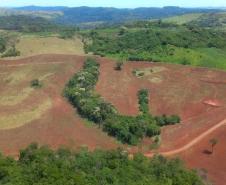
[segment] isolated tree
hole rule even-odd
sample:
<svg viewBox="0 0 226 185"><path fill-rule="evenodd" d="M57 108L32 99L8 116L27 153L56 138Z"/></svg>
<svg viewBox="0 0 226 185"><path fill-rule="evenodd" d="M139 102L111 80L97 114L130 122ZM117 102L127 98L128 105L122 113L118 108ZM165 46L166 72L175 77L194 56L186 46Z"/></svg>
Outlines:
<svg viewBox="0 0 226 185"><path fill-rule="evenodd" d="M40 88L42 85L40 81L38 80L40 79L35 79L30 82L31 86L31 87L36 88Z"/></svg>
<svg viewBox="0 0 226 185"><path fill-rule="evenodd" d="M211 145L211 153L215 152L214 151L214 148L218 142L219 141L215 138L213 138L209 140L209 142Z"/></svg>
<svg viewBox="0 0 226 185"><path fill-rule="evenodd" d="M120 60L116 62L115 70L119 70L118 71L122 70L122 67L124 63L122 60Z"/></svg>
<svg viewBox="0 0 226 185"><path fill-rule="evenodd" d="M127 28L125 27L121 27L119 33L120 36L124 35L127 31Z"/></svg>

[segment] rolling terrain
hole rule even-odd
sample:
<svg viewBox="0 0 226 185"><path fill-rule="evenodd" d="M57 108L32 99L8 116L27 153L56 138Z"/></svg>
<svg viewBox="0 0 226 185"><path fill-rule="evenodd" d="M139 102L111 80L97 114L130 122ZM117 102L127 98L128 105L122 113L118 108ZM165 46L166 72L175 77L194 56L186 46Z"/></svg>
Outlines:
<svg viewBox="0 0 226 185"><path fill-rule="evenodd" d="M19 49L20 53L20 57L25 57L37 55L42 54L67 54L82 55L80 56L85 55L83 48L83 44L81 40L78 36L76 36L70 39L62 39L56 36L44 36L44 37L37 35L23 35L19 37L19 41L15 45L18 51ZM29 45L31 47L26 47Z"/></svg>
<svg viewBox="0 0 226 185"><path fill-rule="evenodd" d="M0 151L7 156L13 156L16 160L24 157L20 150L25 148L31 143L36 142L40 145L47 145L57 153L53 153L44 147L39 150L34 144L23 151L28 151L28 155L25 161L32 155L36 155L44 151L44 155L49 152L57 158L59 153L68 157L67 151L56 150L63 146L75 151L81 148L83 157L94 155L92 159L101 157L99 150L93 153L85 152L84 148L91 150L99 149L107 150L106 156L120 154L124 158L127 154L128 160L142 161L138 153L155 160L155 154L159 154L170 159L177 157L183 160L188 168L195 169L203 179L216 185L224 185L226 174L226 165L225 161L226 151L225 133L226 129L226 34L225 30L226 18L224 10L220 9L190 9L175 7L127 9L80 7L76 8L60 7L42 7L31 6L12 9L0 9L0 41L0 106ZM93 64L84 69L89 56L93 57ZM167 121L167 116L175 116L181 121ZM90 160L91 164L96 167L101 166L98 160L95 164ZM111 153L110 149L122 148ZM211 146L211 141L215 140L216 144ZM102 177L109 172L104 170ZM0 166L3 159L0 154ZM157 161L157 165L161 171L161 166ZM147 94L142 97L141 91ZM110 130L108 136L106 128ZM155 124L156 127L147 127ZM160 161L166 164L161 157ZM72 107L71 102L77 109ZM93 27L97 29L86 29Z"/></svg>
<svg viewBox="0 0 226 185"><path fill-rule="evenodd" d="M224 124L220 124L218 128L212 129L225 118L226 112L226 99L225 95L226 87L226 73L223 71L169 64L140 62L141 63L132 62L124 65L122 71L114 71L115 61L104 58L98 58L100 65L100 74L96 90L103 98L114 105L122 115L137 115L139 112L138 108L137 91L142 88L147 88L150 92L149 96L150 102L149 106L150 110L153 115L169 114L177 114L181 116L182 122L178 125L163 127L161 137L161 144L158 149L151 150L151 139L146 139L137 147L133 147L119 144L116 140L108 136L99 129L78 116L76 112L62 96L62 92L65 84L72 75L81 68L85 58L71 55L41 55L17 60L0 62L0 72L1 78L0 85L1 91L0 106L0 148L5 154L17 156L19 149L26 147L30 143L36 140L39 144L48 145L54 148L64 145L75 148L83 146L87 146L91 149L99 147L106 149L122 146L127 150L132 153L139 151L143 152L147 156L157 152L170 155L182 157L186 162L188 166L199 169L205 168L208 172L208 177L220 185L224 181L225 173L214 173L214 170L226 170L226 165L219 160L224 156L224 152L221 147L224 143L223 132L224 128ZM208 140L213 137L217 138L219 142L213 155L204 152L211 149ZM39 79L42 84L41 88L33 88L30 84L33 79ZM201 135L203 135L201 139L197 139ZM141 72L143 76L138 75Z"/></svg>
<svg viewBox="0 0 226 185"><path fill-rule="evenodd" d="M103 23L107 24L118 23L129 21L140 20L144 20L159 19L186 14L199 13L209 13L222 12L225 10L214 8L207 9L205 8L188 8L176 7L172 6L160 8L153 7L147 8L140 8L130 9L126 8L118 9L120 8L100 7L84 7L86 6L80 7L48 7L30 6L25 7L9 8L0 8L0 16L16 16L20 15L25 16L39 17L44 18L56 23L67 25L77 25L85 23L91 23L95 24Z"/></svg>
<svg viewBox="0 0 226 185"><path fill-rule="evenodd" d="M16 156L20 149L24 148L32 142L38 141L37 142L44 145L49 145L53 148L57 148L62 145L69 146L73 148L83 146L88 146L91 150L97 147L106 148L112 148L116 147L115 142L95 127L91 126L80 118L72 108L62 96L62 92L66 82L74 73L80 69L83 63L83 57L72 56L68 55L41 55L24 59L9 61L0 61L0 73L1 77L0 84L1 93L0 104L0 148L3 153ZM35 79L39 79L43 87L35 89L31 87L30 82Z"/></svg>

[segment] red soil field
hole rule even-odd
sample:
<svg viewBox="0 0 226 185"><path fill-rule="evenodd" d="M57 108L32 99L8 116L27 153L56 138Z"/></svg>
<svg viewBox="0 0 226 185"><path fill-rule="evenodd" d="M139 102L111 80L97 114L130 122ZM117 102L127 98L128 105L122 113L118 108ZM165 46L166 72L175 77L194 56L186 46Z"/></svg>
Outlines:
<svg viewBox="0 0 226 185"><path fill-rule="evenodd" d="M121 71L114 70L115 62L105 58L98 58L101 65L99 80L96 87L96 91L107 101L112 103L118 110L121 114L130 115L135 115L139 114L138 105L137 93L141 88L145 88L149 90L150 110L153 115L170 114L176 114L180 115L183 123L176 125L162 128L161 141L161 145L159 149L153 152L166 153L171 152L173 156L178 156L185 160L187 166L199 169L205 168L208 173L208 177L218 185L223 185L226 177L225 149L226 143L225 138L226 127L222 124L217 129L210 130L226 118L226 84L223 79L226 79L226 72L215 70L168 64L157 63L133 62L125 64ZM84 57L65 55L42 55L13 61L0 61L0 73L14 73L17 69L32 65L37 73L47 71L55 66L55 73L48 79L43 88L39 90L20 103L14 106L0 106L0 116L9 114L19 109L23 109L38 103L45 97L49 97L53 103L51 108L39 119L33 121L21 127L8 130L0 130L0 150L5 154L17 156L19 150L34 141L42 145L50 145L53 149L63 145L75 149L83 145L87 146L90 150L100 147L104 149L109 149L118 147L119 145L113 138L109 137L99 129L93 126L87 125L85 120L79 117L74 109L62 96L62 92L66 82L70 79L72 75L82 67ZM146 138L141 146L132 148L128 151L133 151L142 150L148 156L154 154L149 149L151 140ZM210 146L209 139L217 138L219 142L216 147L213 154L209 154ZM138 70L149 71L144 76L139 78L133 74L133 70ZM0 84L0 91L5 89L4 85ZM22 81L21 86L28 82L30 81ZM185 150L181 150L184 146L189 146ZM16 88L20 89L20 85Z"/></svg>
<svg viewBox="0 0 226 185"><path fill-rule="evenodd" d="M48 145L53 148L57 148L61 146L66 146L74 149L81 146L87 146L91 150L98 147L106 149L109 149L117 147L114 139L109 137L98 128L91 126L86 126L86 124L77 114L74 108L62 96L63 89L67 81L71 78L73 74L81 68L85 57L83 57L60 55L42 55L14 61L0 61L0 71L9 72L13 72L22 67L29 65L36 66L37 71L43 71L49 66L53 66L60 65L60 70L50 77L47 84L45 84L43 88L40 89L38 95L34 95L34 97L29 97L20 104L13 106L0 106L0 115L10 113L19 109L22 109L31 104L37 102L44 97L50 97L53 103L52 107L39 119L35 120L30 123L18 128L7 130L0 130L0 150L5 154L14 156L18 155L18 151L23 148L24 148L32 142L37 142L41 145ZM0 85L0 89L4 89L4 86Z"/></svg>
<svg viewBox="0 0 226 185"><path fill-rule="evenodd" d="M225 158L226 154L226 124L211 134L196 145L190 149L185 152L183 152L180 156L186 163L189 167L193 168L204 169L207 173L209 178L213 183L215 185L224 185L226 181L226 162ZM211 146L209 142L210 138L215 138L218 140L218 144L214 147L214 151L211 155Z"/></svg>
<svg viewBox="0 0 226 185"><path fill-rule="evenodd" d="M130 115L134 115L138 114L138 110L137 93L139 89L144 88L149 89L150 109L153 115L168 114L175 114L180 115L182 119L182 123L174 126L167 126L162 129L161 140L161 147L155 152L164 153L177 150L182 148L226 118L226 83L219 83L219 80L226 79L226 73L222 71L168 64L138 62L128 63L124 65L122 71L114 71L115 62L107 59L101 59L101 74L96 89L100 93L102 97L116 106L120 113ZM206 155L198 151L192 152L196 148L202 151L207 148L202 142L208 142L209 136L204 137L206 141L202 140L189 147L191 152L182 152L181 155L190 157L184 157L187 165L196 168L202 168L202 156L205 162ZM206 163L204 167L208 170L211 179L216 180L217 185L222 185L226 175L226 163L223 163L213 156L208 156L212 158L214 165ZM134 75L133 70L140 69L146 70L155 67L164 67L164 70L139 78ZM221 148L213 155L219 155L223 157L224 153ZM214 131L219 134L223 132L221 126ZM222 137L221 146L226 143ZM162 79L155 82L151 79ZM212 102L216 103L218 106L213 106ZM217 171L222 168L223 171ZM216 165L218 169L215 170Z"/></svg>

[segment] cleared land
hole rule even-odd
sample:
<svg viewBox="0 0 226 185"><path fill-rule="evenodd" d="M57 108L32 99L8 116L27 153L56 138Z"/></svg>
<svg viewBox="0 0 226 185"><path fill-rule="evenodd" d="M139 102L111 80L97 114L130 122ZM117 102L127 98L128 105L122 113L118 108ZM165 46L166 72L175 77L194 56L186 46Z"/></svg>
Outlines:
<svg viewBox="0 0 226 185"><path fill-rule="evenodd" d="M182 118L182 123L178 125L163 127L161 137L161 144L158 150L152 152L167 153L172 151L172 155L186 155L187 151L181 150L184 146L189 145L188 150L190 151L189 158L185 158L188 165L197 168L203 168L200 164L200 160L207 155L202 152L193 153L193 148L198 148L203 151L209 144L204 147L201 143L205 140L211 139L212 132L209 133L210 129L226 118L226 99L225 95L226 89L226 84L224 79L226 79L226 73L222 71L212 70L204 68L197 68L185 66L156 63L148 63L140 62L128 63L124 65L123 70L119 72L114 70L115 63L111 60L101 59L101 74L96 89L105 99L115 105L122 114L134 115L138 114L137 91L142 88L147 88L150 93L150 109L153 115L166 114L179 114ZM213 173L216 166L221 169L226 169L226 165L214 158L215 163L213 167L206 162L205 168L210 170L210 177L214 180L218 179L217 184L221 185L226 174L225 171L221 173ZM146 146L147 140L143 144L142 151L146 152L151 148ZM217 102L220 106L212 106L212 104L206 104L206 102ZM212 131L220 134L223 126ZM209 134L204 136L196 142L197 138L205 132ZM215 152L221 156L224 155L221 150ZM220 137L216 136L222 143L226 144ZM156 83L155 79L162 79ZM144 74L139 76L140 72ZM193 159L191 163L188 160ZM180 152L173 152L178 150Z"/></svg>
<svg viewBox="0 0 226 185"><path fill-rule="evenodd" d="M92 149L99 147L107 149L117 147L115 140L109 137L96 127L91 126L81 119L67 101L62 96L62 92L65 84L73 74L81 68L83 63L84 58L75 56L65 55L40 55L42 56L31 57L24 59L9 61L0 61L0 106L0 149L3 153L11 155L17 155L19 150L25 147L32 142L36 141L40 144L45 145L49 145L53 148L59 147L62 145L70 147L74 149L81 146L86 146ZM30 87L30 82L34 79L39 79L43 85L41 88L34 89Z"/></svg>
<svg viewBox="0 0 226 185"><path fill-rule="evenodd" d="M137 62L126 63L121 71L114 70L115 62L111 60L103 58L99 58L100 64L100 75L96 90L102 97L116 106L120 113L128 115L135 115L139 112L138 107L137 92L142 88L149 89L150 109L153 115L166 114L179 114L182 118L182 123L178 125L165 127L162 130L160 147L152 152L168 153L181 156L186 162L188 166L200 169L203 168L207 169L209 177L219 185L225 180L226 172L226 165L223 161L225 140L224 136L225 134L224 124L212 130L216 126L226 117L226 99L225 95L226 89L226 73L223 71L169 64ZM14 155L18 154L19 149L26 147L31 142L36 141L41 144L46 144L54 148L65 145L74 149L81 146L87 146L91 149L99 147L106 149L115 148L120 145L114 139L109 137L99 129L91 125L84 120L80 118L71 106L62 96L62 91L66 83L72 75L82 67L84 57L80 57L71 55L41 55L24 59L9 61L0 61L0 150L7 154ZM150 152L151 139L145 139L143 143L137 147L124 146L128 151L132 152L141 151L147 154ZM207 154L206 150L211 150L208 141L213 137L217 138L219 142L213 155ZM29 86L32 79L39 79L43 85L42 88L34 89ZM181 150L184 146L188 146L185 150Z"/></svg>
<svg viewBox="0 0 226 185"><path fill-rule="evenodd" d="M19 41L16 45L16 47L21 53L21 57L34 56L34 55L43 54L50 54L48 53L57 54L67 54L84 55L83 44L80 38L76 37L72 39L61 39L55 36L49 37L43 37L36 35L24 35L20 36Z"/></svg>

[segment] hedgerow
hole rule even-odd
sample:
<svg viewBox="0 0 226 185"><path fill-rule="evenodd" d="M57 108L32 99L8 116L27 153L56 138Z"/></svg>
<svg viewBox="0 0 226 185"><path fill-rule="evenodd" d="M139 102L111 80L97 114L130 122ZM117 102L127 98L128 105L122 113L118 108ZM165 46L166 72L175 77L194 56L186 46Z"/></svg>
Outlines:
<svg viewBox="0 0 226 185"><path fill-rule="evenodd" d="M94 87L98 80L99 72L99 64L92 58L88 58L85 62L83 69L79 72L70 80L66 86L64 93L73 106L75 106L81 115L89 120L94 122L100 126L110 135L115 137L123 143L127 143L132 145L136 145L141 139L147 136L150 137L160 134L160 127L164 125L175 124L180 122L180 119L176 120L174 116L168 117L166 116L154 117L149 113L148 100L148 92L144 90L139 91L138 95L140 107L141 114L135 117L129 116L120 115L117 111L115 107L109 103L103 100L99 95L94 92Z"/></svg>
<svg viewBox="0 0 226 185"><path fill-rule="evenodd" d="M90 153L86 148L76 152L72 152L67 149L59 149L55 152L47 147L40 147L36 144L33 144L25 149L21 150L18 160L15 160L9 157L0 156L0 184L3 185L98 185L102 184L107 185L174 185L180 185L184 184L189 185L203 185L200 179L194 171L186 169L181 161L177 159L168 160L161 156L156 156L151 159L146 158L140 154L135 155L133 159L130 159L127 153L119 149L111 151L96 150Z"/></svg>

